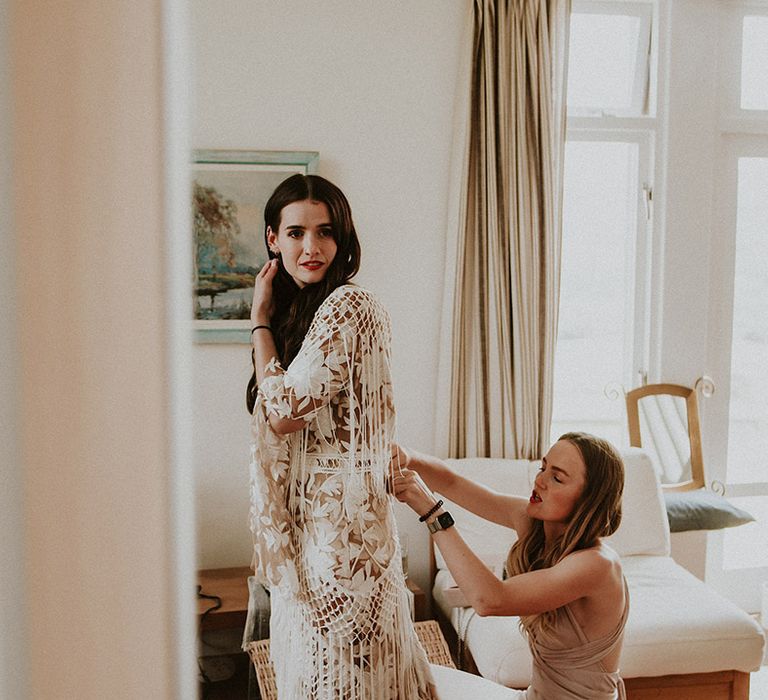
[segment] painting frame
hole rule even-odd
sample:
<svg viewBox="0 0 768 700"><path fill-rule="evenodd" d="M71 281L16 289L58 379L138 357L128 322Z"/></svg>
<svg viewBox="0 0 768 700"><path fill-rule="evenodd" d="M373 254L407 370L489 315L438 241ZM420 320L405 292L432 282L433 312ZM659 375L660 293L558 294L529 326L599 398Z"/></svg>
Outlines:
<svg viewBox="0 0 768 700"><path fill-rule="evenodd" d="M278 183L293 173L314 174L318 170L319 151L238 150L193 150L192 166L192 208L194 337L195 343L235 343L250 344L250 302L247 289L253 289L253 277L267 260L266 248L263 243L263 208L269 195Z"/></svg>

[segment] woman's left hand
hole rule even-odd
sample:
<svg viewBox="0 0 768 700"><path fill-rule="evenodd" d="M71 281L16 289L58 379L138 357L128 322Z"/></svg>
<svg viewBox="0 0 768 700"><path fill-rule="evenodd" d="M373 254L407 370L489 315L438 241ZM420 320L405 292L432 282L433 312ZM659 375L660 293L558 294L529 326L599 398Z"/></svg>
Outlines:
<svg viewBox="0 0 768 700"><path fill-rule="evenodd" d="M401 469L399 472L393 475L393 489L395 497L400 501L407 504L410 508L420 516L429 511L438 500L426 485L417 472L407 469Z"/></svg>

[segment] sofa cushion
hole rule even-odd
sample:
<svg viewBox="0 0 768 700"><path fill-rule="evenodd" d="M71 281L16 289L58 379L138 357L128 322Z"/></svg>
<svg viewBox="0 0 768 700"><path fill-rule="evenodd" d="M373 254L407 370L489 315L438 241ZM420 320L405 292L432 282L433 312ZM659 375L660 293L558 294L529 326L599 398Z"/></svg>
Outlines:
<svg viewBox="0 0 768 700"><path fill-rule="evenodd" d="M687 491L664 493L665 504L671 532L682 532L694 530L714 530L738 526L756 520L751 514L737 507L720 495L703 489L696 489Z"/></svg>
<svg viewBox="0 0 768 700"><path fill-rule="evenodd" d="M527 495L531 492L533 480L538 463L525 460L493 459L486 458L446 459L450 468L463 476L483 484L499 492ZM496 572L500 574L507 553L517 538L516 533L511 529L486 521L445 498L445 509L450 511L460 533L475 554ZM435 546L435 556L438 569L446 568L444 559Z"/></svg>
<svg viewBox="0 0 768 700"><path fill-rule="evenodd" d="M650 457L640 448L627 448L620 451L625 464L625 490L622 508L622 523L618 531L606 540L622 556L643 554L668 556L670 551L669 531L665 507L657 475ZM446 460L450 467L461 475L481 483L497 491L527 496L531 492L539 461L476 458ZM445 508L451 511L458 529L472 550L493 569L499 573L509 550L516 539L515 531L488 522L447 500ZM439 550L435 547L435 555L438 569L447 568Z"/></svg>
<svg viewBox="0 0 768 700"><path fill-rule="evenodd" d="M467 700L471 699L484 700L518 700L521 694L478 676L451 668L431 664L431 669L438 696L442 700Z"/></svg>
<svg viewBox="0 0 768 700"><path fill-rule="evenodd" d="M749 615L715 592L668 557L639 555L623 558L623 565L630 592L630 608L621 659L621 675L626 678L709 672L733 669L748 672L759 668L762 659L764 640L761 628ZM527 644L520 630L517 617L480 617L470 608L448 608L442 590L455 584L448 571L439 571L433 592L435 602L448 617L470 650L481 675L503 685L520 688L526 687L530 679L531 659Z"/></svg>
<svg viewBox="0 0 768 700"><path fill-rule="evenodd" d="M663 496L654 465L649 455L640 448L627 447L620 451L625 467L625 486L622 507L622 522L616 533L605 540L609 544L623 557L641 555L670 556L670 535Z"/></svg>
<svg viewBox="0 0 768 700"><path fill-rule="evenodd" d="M667 557L627 557L622 563L630 588L631 608L622 657L627 660L625 671L628 677L682 673L693 673L732 669L748 672L756 670L762 662L764 638L760 625L748 614Z"/></svg>

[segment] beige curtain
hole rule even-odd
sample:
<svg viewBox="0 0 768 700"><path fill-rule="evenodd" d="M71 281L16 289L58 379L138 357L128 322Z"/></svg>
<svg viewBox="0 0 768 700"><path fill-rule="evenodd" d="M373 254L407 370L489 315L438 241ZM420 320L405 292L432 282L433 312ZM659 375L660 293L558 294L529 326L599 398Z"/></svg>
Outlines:
<svg viewBox="0 0 768 700"><path fill-rule="evenodd" d="M455 264L455 279L452 303L452 353L448 454L455 457L472 456L538 458L548 447L552 408L552 385L559 288L563 159L565 135L565 91L570 0L475 0L470 95Z"/></svg>

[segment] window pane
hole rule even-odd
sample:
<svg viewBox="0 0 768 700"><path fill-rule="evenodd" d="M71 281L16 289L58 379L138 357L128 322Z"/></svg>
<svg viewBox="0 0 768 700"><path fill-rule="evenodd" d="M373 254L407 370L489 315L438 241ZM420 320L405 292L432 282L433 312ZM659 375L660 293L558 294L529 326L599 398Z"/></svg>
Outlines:
<svg viewBox="0 0 768 700"><path fill-rule="evenodd" d="M631 372L632 325L638 181L638 144L631 143L571 141L566 144L564 191L564 209L559 327L555 363L552 440L568 430L578 429L592 432L619 444L627 444L623 396L611 401L604 394L605 385L625 383Z"/></svg>
<svg viewBox="0 0 768 700"><path fill-rule="evenodd" d="M642 19L638 16L574 13L571 17L568 75L568 108L611 111L628 110L632 107L635 84L639 37Z"/></svg>
<svg viewBox="0 0 768 700"><path fill-rule="evenodd" d="M768 16L746 16L743 21L742 45L741 80L741 109L768 110Z"/></svg>
<svg viewBox="0 0 768 700"><path fill-rule="evenodd" d="M728 482L737 483L768 481L768 469L765 458L768 453L768 275L765 270L768 257L768 235L765 230L768 219L768 158L739 158L738 167L737 219L734 286L733 331L731 369L731 384L727 476Z"/></svg>
<svg viewBox="0 0 768 700"><path fill-rule="evenodd" d="M768 566L768 497L743 497L728 499L736 506L750 513L757 521L733 528L725 530L723 565L724 569L744 569Z"/></svg>

